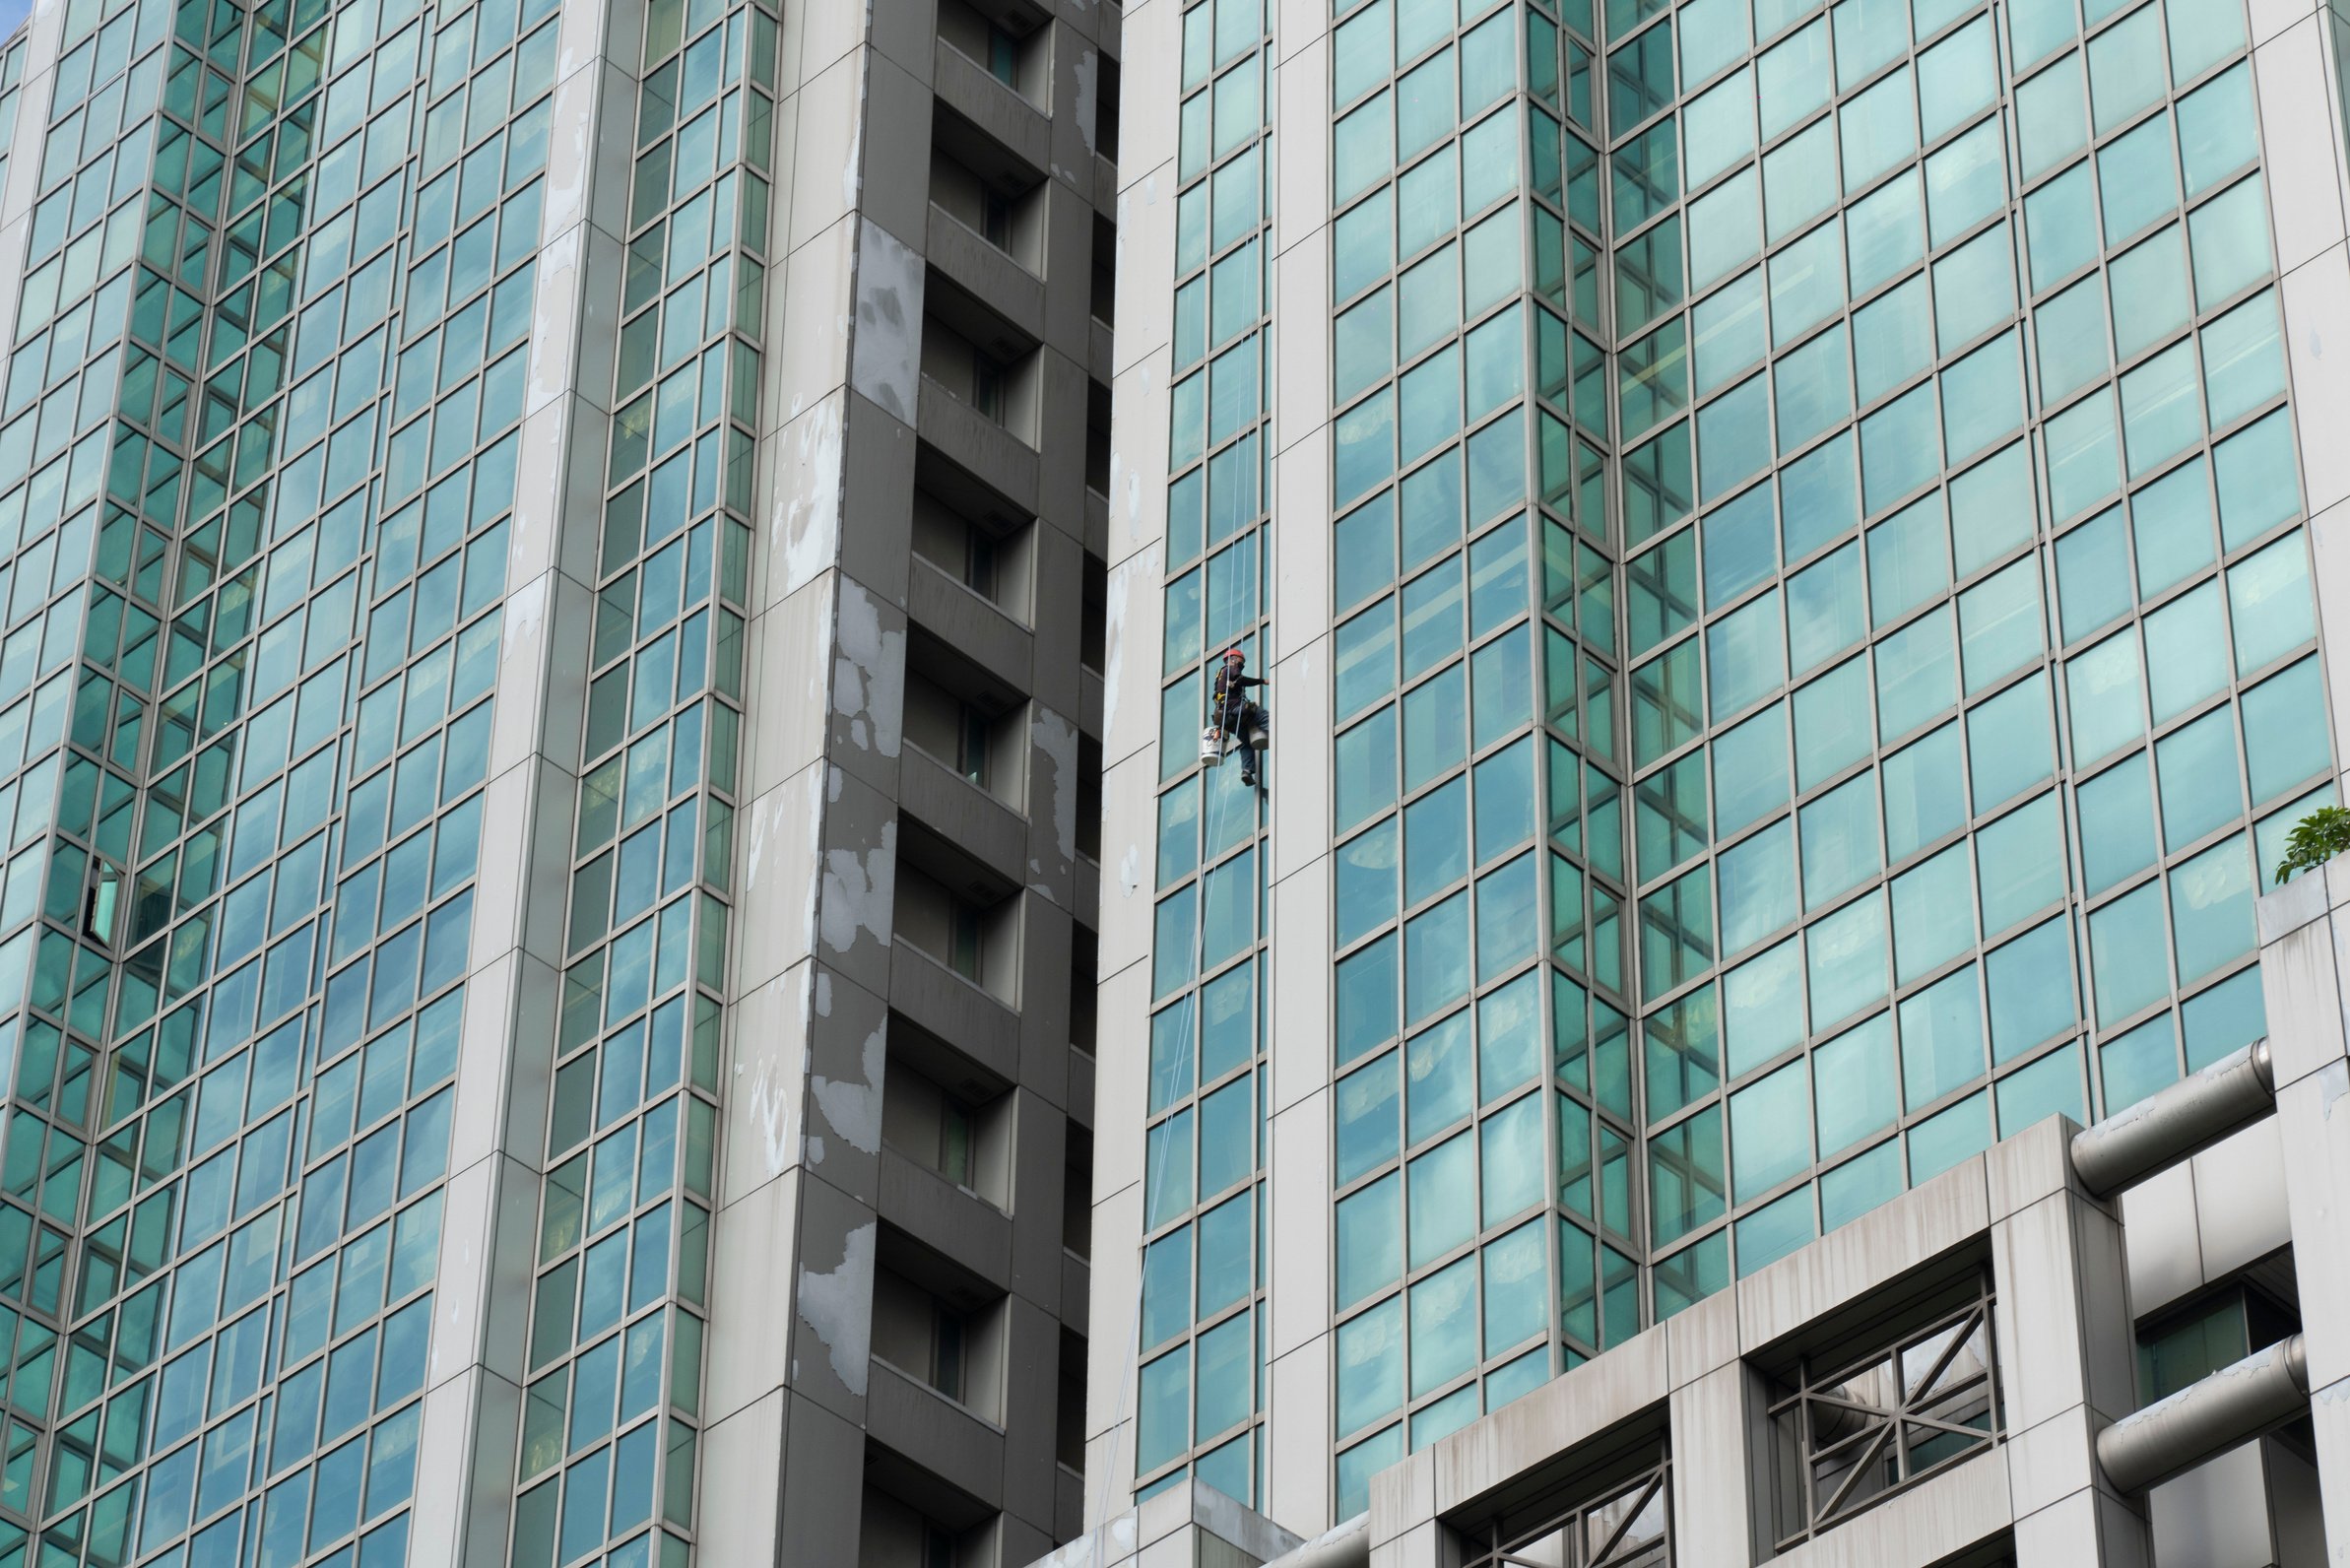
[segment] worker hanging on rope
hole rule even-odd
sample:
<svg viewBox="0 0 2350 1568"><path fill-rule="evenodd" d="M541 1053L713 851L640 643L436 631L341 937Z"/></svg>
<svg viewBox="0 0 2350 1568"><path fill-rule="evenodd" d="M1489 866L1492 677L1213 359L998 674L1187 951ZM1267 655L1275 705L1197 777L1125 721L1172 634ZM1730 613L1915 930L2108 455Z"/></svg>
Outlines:
<svg viewBox="0 0 2350 1568"><path fill-rule="evenodd" d="M1247 688L1266 686L1265 680L1245 674L1246 655L1238 646L1226 649L1212 685L1208 722L1202 735L1201 759L1204 766L1215 766L1235 744L1241 749L1242 783L1253 788L1257 783L1258 754L1266 749L1269 739L1267 710L1246 695Z"/></svg>

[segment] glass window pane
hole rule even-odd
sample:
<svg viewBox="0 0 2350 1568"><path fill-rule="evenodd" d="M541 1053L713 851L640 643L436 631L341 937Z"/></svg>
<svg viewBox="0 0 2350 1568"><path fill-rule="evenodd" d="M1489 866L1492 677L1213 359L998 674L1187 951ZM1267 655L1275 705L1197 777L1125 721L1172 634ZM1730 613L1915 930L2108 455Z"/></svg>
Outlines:
<svg viewBox="0 0 2350 1568"><path fill-rule="evenodd" d="M2177 165L2167 116L2156 116L2104 148L2097 157L2106 233L2119 242L2171 213L2178 205Z"/></svg>
<svg viewBox="0 0 2350 1568"><path fill-rule="evenodd" d="M1817 1024L1827 1025L1854 1014L1885 994L1885 913L1882 893L1872 893L1821 920L1805 933L1811 1013Z"/></svg>
<svg viewBox="0 0 2350 1568"><path fill-rule="evenodd" d="M1378 827L1341 845L1336 856L1337 946L1345 947L1396 915L1397 824L1392 817Z"/></svg>
<svg viewBox="0 0 2350 1568"><path fill-rule="evenodd" d="M2072 658L2066 665L2066 692L2071 721L2072 753L2076 763L2096 759L2144 733L2139 678L2137 637L2126 630Z"/></svg>
<svg viewBox="0 0 2350 1568"><path fill-rule="evenodd" d="M2170 874L2171 902L2180 983L2189 984L2252 950L2254 943L2252 909L2254 889L2250 844L2239 834L2201 853Z"/></svg>
<svg viewBox="0 0 2350 1568"><path fill-rule="evenodd" d="M2128 537L2119 508L2103 513L2057 540L2056 559L2059 611L2063 640L2071 644L2130 610Z"/></svg>
<svg viewBox="0 0 2350 1568"><path fill-rule="evenodd" d="M1907 176L1888 181L1884 186L1849 206L1846 221L1852 294L1863 295L1919 260L1925 251L1918 182ZM1963 155L1955 149L1928 160L1928 184L1935 207L1935 225L1938 236L1945 209L1954 212L1960 204L1980 203L1984 181L1979 172L1962 163ZM2003 195L2003 179L1995 170L1990 177L1991 188ZM1981 139L1971 133L1958 147L1973 148ZM1995 155L1998 145L1994 128L1990 146Z"/></svg>
<svg viewBox="0 0 2350 1568"><path fill-rule="evenodd" d="M1904 626L1874 648L1877 677L1877 738L1885 744L1940 717L1958 702L1958 653L1950 633L1950 611L1941 609Z"/></svg>
<svg viewBox="0 0 2350 1568"><path fill-rule="evenodd" d="M1716 830L1725 835L1732 833L1786 803L1789 793L1786 711L1776 703L1713 741Z"/></svg>
<svg viewBox="0 0 2350 1568"><path fill-rule="evenodd" d="M1994 935L2060 898L2065 886L2061 816L2057 797L2050 793L1983 827L1975 839L1982 885L1984 930Z"/></svg>
<svg viewBox="0 0 2350 1568"><path fill-rule="evenodd" d="M2258 968L2246 969L2189 999L2183 1007L2184 1032L2187 1070L2195 1073L2262 1036L2267 1028Z"/></svg>
<svg viewBox="0 0 2350 1568"><path fill-rule="evenodd" d="M1906 1108L1913 1111L1980 1078L1985 1072L1982 1010L1975 966L1968 966L1904 1001L1899 1008Z"/></svg>
<svg viewBox="0 0 2350 1568"><path fill-rule="evenodd" d="M1779 594L1773 589L1708 628L1709 716L1716 721L1740 710L1783 684L1785 675Z"/></svg>
<svg viewBox="0 0 2350 1568"><path fill-rule="evenodd" d="M1464 891L1404 924L1406 1020L1414 1022L1430 1015L1469 991L1469 898Z"/></svg>
<svg viewBox="0 0 2350 1568"><path fill-rule="evenodd" d="M2075 1026L2077 1012L2074 1004L2071 922L2061 914L1990 953L1985 963L1993 1061L2004 1065L2053 1036Z"/></svg>
<svg viewBox="0 0 2350 1568"><path fill-rule="evenodd" d="M1839 309L1845 301L1845 275L1841 224L1834 218L1780 251L1769 262L1773 344L1789 344Z"/></svg>
<svg viewBox="0 0 2350 1568"><path fill-rule="evenodd" d="M2158 725L2222 689L2229 680L2228 640L2222 628L2219 584L2209 582L2145 618L2147 682L2154 721Z"/></svg>
<svg viewBox="0 0 2350 1568"><path fill-rule="evenodd" d="M1874 778L1864 773L1809 803L1800 812L1804 899L1806 908L1815 908L1875 876L1881 867L1877 813L1877 791Z"/></svg>
<svg viewBox="0 0 2350 1568"><path fill-rule="evenodd" d="M1818 1184L1823 1233L1836 1228L1881 1205L1902 1191L1901 1143L1896 1138L1822 1175Z"/></svg>
<svg viewBox="0 0 2350 1568"><path fill-rule="evenodd" d="M1409 1264L1414 1271L1472 1237L1477 1227L1476 1177L1473 1136L1466 1132L1411 1161L1407 1169L1409 1204Z"/></svg>
<svg viewBox="0 0 2350 1568"><path fill-rule="evenodd" d="M1909 69L1903 67L1844 103L1837 114L1846 194L1853 193L1880 174L1913 158L1917 148L1917 111ZM1876 7L1899 14L1904 8L1875 0ZM1863 0L1849 0L1845 9L1854 9Z"/></svg>
<svg viewBox="0 0 2350 1568"><path fill-rule="evenodd" d="M2089 44L2088 55L2095 125L2100 136L2116 128L2138 111L2160 99L2167 90L2162 37L2156 8L2148 5L2122 22L2098 33Z"/></svg>
<svg viewBox="0 0 2350 1568"><path fill-rule="evenodd" d="M1872 744L1868 697L1867 660L1857 657L1798 689L1794 700L1798 789L1808 790L1863 755Z"/></svg>
<svg viewBox="0 0 2350 1568"><path fill-rule="evenodd" d="M1351 1433L1399 1407L1403 1400L1403 1301L1399 1296L1339 1326L1337 1332L1338 1423L1340 1434Z"/></svg>
<svg viewBox="0 0 2350 1568"><path fill-rule="evenodd" d="M2244 61L2181 100L2177 110L2186 193L2190 199L2213 187L2257 155L2257 114L2252 100L2250 63Z"/></svg>
<svg viewBox="0 0 2350 1568"><path fill-rule="evenodd" d="M1757 69L1763 139L1772 140L1826 101L1832 77L1829 68L1827 24L1823 17L1762 55Z"/></svg>
<svg viewBox="0 0 2350 1568"><path fill-rule="evenodd" d="M2070 54L2022 83L2014 92L2024 177L2029 180L2060 163L2085 144L2087 137L2087 105L2078 54ZM2068 13L2070 8L2057 3L2053 9ZM2020 39L2016 51L2023 53Z"/></svg>
<svg viewBox="0 0 2350 1568"><path fill-rule="evenodd" d="M1806 1168L1811 1162L1805 1112L1810 1093L1806 1059L1799 1058L1730 1098L1733 1200L1743 1203Z"/></svg>
<svg viewBox="0 0 2350 1568"><path fill-rule="evenodd" d="M1479 1126L1483 1223L1490 1227L1522 1209L1541 1202L1544 1194L1541 1113L1543 1097L1530 1093L1484 1119Z"/></svg>
<svg viewBox="0 0 2350 1568"><path fill-rule="evenodd" d="M1892 884L1895 947L1898 982L1906 984L1974 945L1973 901L1966 845L1956 843L1896 879Z"/></svg>
<svg viewBox="0 0 2350 1568"><path fill-rule="evenodd" d="M1504 1350L1547 1328L1548 1304L1544 1279L1545 1251L1539 1221L1529 1223L1485 1247L1482 1256L1483 1283L1483 1323L1486 1345L1490 1351Z"/></svg>
<svg viewBox="0 0 2350 1568"><path fill-rule="evenodd" d="M1817 1047L1814 1078L1816 1135L1822 1158L1829 1157L1894 1122L1897 1111L1891 1013L1882 1013Z"/></svg>
<svg viewBox="0 0 2350 1568"><path fill-rule="evenodd" d="M1416 1399L1473 1368L1477 1360L1475 1259L1465 1259L1412 1286L1409 1294L1411 1394Z"/></svg>
<svg viewBox="0 0 2350 1568"><path fill-rule="evenodd" d="M1922 54L1918 65L1922 133L1926 141L1933 142L1989 104L1997 94L1998 84L1991 18L1986 15Z"/></svg>
<svg viewBox="0 0 2350 1568"><path fill-rule="evenodd" d="M1737 1219L1735 1226L1739 1277L1745 1277L1811 1241L1814 1234L1811 1189L1805 1185Z"/></svg>
<svg viewBox="0 0 2350 1568"><path fill-rule="evenodd" d="M1391 1054L1338 1080L1335 1092L1336 1148L1335 1157L1336 1180L1342 1185L1371 1170L1398 1153L1398 1058Z"/></svg>
<svg viewBox="0 0 2350 1568"><path fill-rule="evenodd" d="M1686 135L1684 157L1688 186L1697 188L1752 152L1755 146L1754 92L1750 71L1742 69L1689 101L1681 112ZM1685 54L1700 35L1696 29L1684 28L1682 35ZM1734 11L1741 31L1744 25L1743 6L1719 4L1713 8Z"/></svg>
<svg viewBox="0 0 2350 1568"><path fill-rule="evenodd" d="M1961 764L1959 728L1950 723L1886 758L1881 768L1888 861L1899 863L1924 846L1964 825L1967 817L1965 770Z"/></svg>
<svg viewBox="0 0 2350 1568"><path fill-rule="evenodd" d="M1990 1108L1986 1094L1977 1093L1912 1129L1908 1135L1912 1184L1921 1184L1989 1146Z"/></svg>
<svg viewBox="0 0 2350 1568"><path fill-rule="evenodd" d="M2089 276L2034 310L2036 343L2044 400L2053 402L2104 375L2112 363L2107 339L2106 292L2099 278Z"/></svg>
<svg viewBox="0 0 2350 1568"><path fill-rule="evenodd" d="M2166 1012L2103 1046L2099 1054L2104 1095L2104 1114L2109 1117L2135 1104L2178 1079L2176 1028L2171 1014Z"/></svg>
<svg viewBox="0 0 2350 1568"><path fill-rule="evenodd" d="M1137 1467L1145 1471L1181 1455L1190 1445L1190 1344L1185 1344L1142 1367L1140 1379Z"/></svg>
<svg viewBox="0 0 2350 1568"><path fill-rule="evenodd" d="M1728 1037L1729 1077L1737 1078L1798 1042L1805 1032L1800 941L1792 938L1730 971L1723 980L1723 1024Z"/></svg>
<svg viewBox="0 0 2350 1568"><path fill-rule="evenodd" d="M1986 811L2052 774L2053 764L2048 680L2044 673L2037 673L1967 712L1967 734L1970 779L1976 811Z"/></svg>
<svg viewBox="0 0 2350 1568"><path fill-rule="evenodd" d="M2309 723L2309 714L2322 711L2317 665L2315 657L2307 658L2246 692L2242 699L2247 763L2254 802L2264 804L2326 769L2328 762L2324 726Z"/></svg>
<svg viewBox="0 0 2350 1568"><path fill-rule="evenodd" d="M1402 1271L1402 1228L1399 1205L1401 1173L1393 1173L1337 1204L1337 1280L1335 1305L1341 1310L1400 1277Z"/></svg>
<svg viewBox="0 0 2350 1568"><path fill-rule="evenodd" d="M1974 587L1960 596L1961 658L1969 696L2038 657L2044 646L2041 618L2039 561L2026 557Z"/></svg>
<svg viewBox="0 0 2350 1568"><path fill-rule="evenodd" d="M1722 852L1717 864L1723 955L1735 955L1795 920L1798 910L1793 865L1793 819L1783 820Z"/></svg>
<svg viewBox="0 0 2350 1568"><path fill-rule="evenodd" d="M2230 610L2238 667L2249 672L2260 668L2314 636L2314 607L2309 583L2307 552L2302 537L2295 533L2232 567L2228 574Z"/></svg>
<svg viewBox="0 0 2350 1568"><path fill-rule="evenodd" d="M1338 1060L1342 1064L1351 1061L1393 1038L1397 1030L1398 942L1393 932L1337 964L1336 995Z"/></svg>
<svg viewBox="0 0 2350 1568"><path fill-rule="evenodd" d="M2144 885L2094 912L2089 916L2091 968L2098 1022L2101 1027L2117 1022L2160 998L2171 990L2164 929L2162 890L2159 882Z"/></svg>
<svg viewBox="0 0 2350 1568"><path fill-rule="evenodd" d="M2164 841L2175 850L2241 817L2244 808L2233 714L2225 705L2164 738L2156 747Z"/></svg>
<svg viewBox="0 0 2350 1568"><path fill-rule="evenodd" d="M1779 471L1779 514L1786 519L1786 560L1796 561L1832 539L1842 539L1862 520L1852 463L1852 436L1844 435L1818 446Z"/></svg>
<svg viewBox="0 0 2350 1568"><path fill-rule="evenodd" d="M1713 1106L1649 1139L1652 1241L1659 1245L1668 1243L1722 1214L1726 1194L1720 1107Z"/></svg>
<svg viewBox="0 0 2350 1568"><path fill-rule="evenodd" d="M2096 196L2089 183L2089 163L2066 170L2023 199L2023 236L2033 259L2033 292L2040 292L2095 261L2102 243L2096 224Z"/></svg>

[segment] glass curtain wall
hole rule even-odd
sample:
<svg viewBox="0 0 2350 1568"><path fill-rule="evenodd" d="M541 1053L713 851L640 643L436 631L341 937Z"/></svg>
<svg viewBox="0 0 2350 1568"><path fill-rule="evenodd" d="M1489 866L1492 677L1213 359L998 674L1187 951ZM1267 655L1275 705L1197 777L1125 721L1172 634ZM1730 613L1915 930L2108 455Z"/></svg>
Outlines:
<svg viewBox="0 0 2350 1568"><path fill-rule="evenodd" d="M46 128L0 437L0 472L32 476L0 496L13 582L3 666L18 702L5 747L36 761L6 787L27 881L8 903L13 1036L0 1231L12 1415L0 1509L40 1530L42 1562L400 1562L406 1554L507 552L555 33L547 3L488 0L437 34L413 0L281 0L257 7L139 0L70 7L48 110L20 106L21 130ZM466 160L426 103L473 71L497 94Z"/></svg>
<svg viewBox="0 0 2350 1568"><path fill-rule="evenodd" d="M1333 36L1335 668L1335 1292L1338 1512L1360 1508L1369 1474L1640 1328L1630 1008L1627 994L1616 574L1609 526L1600 176L1592 51L1539 5L1373 0L1341 7Z"/></svg>
<svg viewBox="0 0 2350 1568"><path fill-rule="evenodd" d="M1335 1375L1339 1513L1359 1507L1369 1472L2055 1110L2086 1120L2120 1109L2263 1032L2250 903L2291 821L2333 794L2244 12L2236 0L2035 0L1999 10L1959 0L1609 0L1600 7L1372 0L1336 7L1332 44L1335 738Z"/></svg>
<svg viewBox="0 0 2350 1568"><path fill-rule="evenodd" d="M567 919L566 954L538 1237L512 1560L519 1567L595 1560L620 1568L682 1568L690 1555L713 1186L721 998L725 979L761 339L764 322L778 21L763 4L656 0L648 13L635 105L625 262Z"/></svg>
<svg viewBox="0 0 2350 1568"><path fill-rule="evenodd" d="M2330 798L2330 757L2243 9L2232 0L2039 0L1994 10L1947 0L1847 0L1826 12L1762 0L1695 0L1670 14L1609 16L1610 109L1635 61L1662 88L1617 148L1679 139L1678 186L1665 158L1652 228L1615 240L1618 259L1665 224L1684 226L1688 305L1662 319L1618 305L1621 437L1689 451L1682 504L1625 530L1628 610L1650 1244L1660 1317L2056 1110L2086 1121L2123 1107L2263 1033L2251 902L2292 820Z"/></svg>
<svg viewBox="0 0 2350 1568"><path fill-rule="evenodd" d="M1241 647L1254 674L1267 664L1266 617L1269 327L1272 52L1266 0L1208 0L1183 13L1175 304L1167 507L1155 923L1149 1058L1136 1471L1142 1496L1192 1475L1251 1506L1262 1496L1264 1381L1264 922L1269 875L1262 794L1241 783L1238 756L1207 769L1198 763L1208 687L1223 649ZM1278 753L1269 753L1268 784L1277 788Z"/></svg>

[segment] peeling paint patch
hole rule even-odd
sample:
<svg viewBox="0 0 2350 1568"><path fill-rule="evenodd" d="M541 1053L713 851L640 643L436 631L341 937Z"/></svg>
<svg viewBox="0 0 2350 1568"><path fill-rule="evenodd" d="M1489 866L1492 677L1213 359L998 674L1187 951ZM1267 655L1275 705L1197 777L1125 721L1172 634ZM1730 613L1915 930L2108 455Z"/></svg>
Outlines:
<svg viewBox="0 0 2350 1568"><path fill-rule="evenodd" d="M500 637L500 660L501 664L527 643L535 646L544 617L549 578L543 575L516 588L507 596Z"/></svg>
<svg viewBox="0 0 2350 1568"><path fill-rule="evenodd" d="M842 201L845 211L859 208L862 186L862 142L865 125L864 104L870 90L870 83L861 77L859 84L860 108L855 120L855 130L842 170Z"/></svg>
<svg viewBox="0 0 2350 1568"><path fill-rule="evenodd" d="M821 814L808 797L814 792L814 778L803 772L753 802L750 810L745 858L744 886L747 894L757 891L768 855L768 834L776 838L778 858L787 866L795 864L781 841L803 822L807 838L805 858L795 863L807 867L816 865L821 841ZM816 928L819 887L812 877L800 896L798 933L812 932ZM788 892L769 906L788 913Z"/></svg>
<svg viewBox="0 0 2350 1568"><path fill-rule="evenodd" d="M1159 546L1154 543L1134 554L1109 573L1106 589L1105 624L1103 736L1111 740L1117 739L1116 718L1122 686L1124 627L1129 601L1138 577L1155 593L1160 571L1158 563Z"/></svg>
<svg viewBox="0 0 2350 1568"><path fill-rule="evenodd" d="M1098 111L1098 90L1099 68L1097 51L1088 47L1078 53L1074 70L1076 93L1075 114L1079 137L1088 155L1098 156L1096 142Z"/></svg>
<svg viewBox="0 0 2350 1568"><path fill-rule="evenodd" d="M862 1081L828 1078L819 1075L811 1075L811 1092L827 1123L854 1148L863 1153L879 1154L882 1109L881 1097L885 1056L885 1022L873 1030L861 1050Z"/></svg>
<svg viewBox="0 0 2350 1568"><path fill-rule="evenodd" d="M798 1288L798 1316L826 1347L831 1368L845 1390L861 1398L867 1391L870 1355L871 1312L878 1223L870 1220L844 1235L842 1263L834 1270L820 1274L803 1266Z"/></svg>
<svg viewBox="0 0 2350 1568"><path fill-rule="evenodd" d="M776 1079L767 1063L762 1062L752 1081L747 1100L747 1110L751 1127L758 1134L763 1159L762 1168L764 1179L771 1179L783 1173L789 1164L788 1092Z"/></svg>
<svg viewBox="0 0 2350 1568"><path fill-rule="evenodd" d="M844 445L842 407L836 398L829 398L800 419L797 442L786 444L790 471L787 482L780 486L770 523L770 547L782 566L783 579L776 589L776 598L788 596L833 563L837 551Z"/></svg>
<svg viewBox="0 0 2350 1568"><path fill-rule="evenodd" d="M1077 729L1069 720L1039 703L1032 703L1031 741L1051 770L1047 783L1054 846L1062 864L1056 870L1064 874L1076 858L1076 831L1078 738Z"/></svg>
<svg viewBox="0 0 2350 1568"><path fill-rule="evenodd" d="M869 218L861 220L857 268L855 322L851 381L858 391L898 420L911 425L915 419L921 328L926 273L923 258Z"/></svg>
<svg viewBox="0 0 2350 1568"><path fill-rule="evenodd" d="M570 314L576 311L581 229L573 227L542 246L539 276L542 283L537 298L527 370L526 409L535 411L566 391L570 375Z"/></svg>
<svg viewBox="0 0 2350 1568"><path fill-rule="evenodd" d="M868 931L886 949L891 936L896 821L883 822L877 845L862 856L853 848L832 848L823 856L818 930L825 947L844 954L853 949L860 930Z"/></svg>
<svg viewBox="0 0 2350 1568"><path fill-rule="evenodd" d="M1119 866L1119 879L1122 896L1131 897L1140 888L1140 857L1138 845L1130 844L1121 858Z"/></svg>
<svg viewBox="0 0 2350 1568"><path fill-rule="evenodd" d="M894 758L899 752L904 682L904 630L883 628L880 604L856 580L842 576L837 600L833 710L848 721L848 740L859 749Z"/></svg>

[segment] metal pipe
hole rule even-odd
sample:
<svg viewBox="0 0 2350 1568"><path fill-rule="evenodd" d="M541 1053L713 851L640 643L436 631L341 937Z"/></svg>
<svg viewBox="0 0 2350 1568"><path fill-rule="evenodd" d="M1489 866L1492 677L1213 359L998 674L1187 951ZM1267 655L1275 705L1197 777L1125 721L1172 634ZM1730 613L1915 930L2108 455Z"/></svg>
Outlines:
<svg viewBox="0 0 2350 1568"><path fill-rule="evenodd" d="M1369 1560L1369 1514L1365 1512L1266 1564L1264 1568L1366 1568Z"/></svg>
<svg viewBox="0 0 2350 1568"><path fill-rule="evenodd" d="M2113 1486L2125 1493L2137 1492L2213 1457L2296 1415L2309 1405L2308 1372L2303 1336L2296 1334L2103 1429L2095 1442L2099 1461Z"/></svg>
<svg viewBox="0 0 2350 1568"><path fill-rule="evenodd" d="M2092 1194L2103 1198L2185 1158L2273 1110L2274 1096L2267 1040L2262 1039L2075 1135L2070 1145L2075 1174Z"/></svg>

